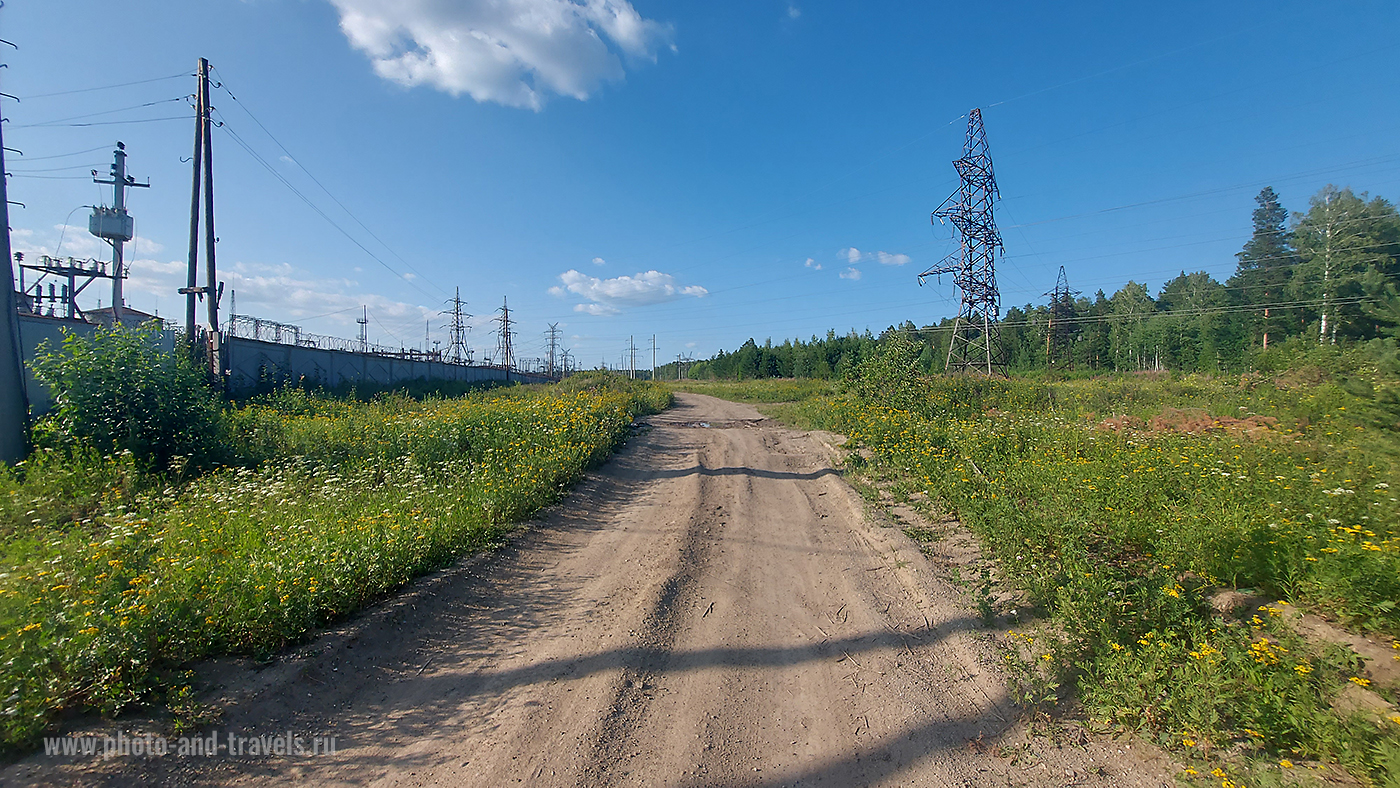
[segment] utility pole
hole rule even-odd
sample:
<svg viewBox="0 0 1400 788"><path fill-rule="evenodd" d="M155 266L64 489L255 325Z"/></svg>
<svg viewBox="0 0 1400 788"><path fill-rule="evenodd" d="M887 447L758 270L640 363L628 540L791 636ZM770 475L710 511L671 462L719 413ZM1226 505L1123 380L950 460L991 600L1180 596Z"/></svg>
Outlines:
<svg viewBox="0 0 1400 788"><path fill-rule="evenodd" d="M91 234L108 242L113 249L112 268L113 289L112 294L113 323L118 326L122 321L122 309L124 305L123 284L126 273L123 267L123 247L134 235L134 224L125 207L125 194L128 187L149 188L150 183L138 184L126 172L126 154L123 142L117 142L110 171L111 180L101 180L94 174L94 182L100 185L113 185L112 207L99 206L94 208L89 220L89 230Z"/></svg>
<svg viewBox="0 0 1400 788"><path fill-rule="evenodd" d="M0 462L13 464L22 461L27 454L27 434L28 406L23 370L18 318L16 305L8 209L9 205L5 172L2 123L0 123L0 225L0 255L6 262L6 279L0 283L0 328Z"/></svg>
<svg viewBox="0 0 1400 788"><path fill-rule="evenodd" d="M367 305L362 305L362 317L355 320L360 326L359 332L360 352L364 353L368 352L367 331L368 318L367 315Z"/></svg>
<svg viewBox="0 0 1400 788"><path fill-rule="evenodd" d="M196 117L192 163L192 184L188 249L187 286L179 291L186 295L186 340L192 348L196 340L196 300L200 292L198 285L198 254L201 171L203 155L205 115L204 109L207 62L204 58L199 58L197 66L197 80L195 101Z"/></svg>
<svg viewBox="0 0 1400 788"><path fill-rule="evenodd" d="M514 323L510 316L507 298L503 296L503 306L498 310L499 316L496 320L498 324L498 363L504 366L506 375L505 380L509 382L511 369L513 364L511 327Z"/></svg>
<svg viewBox="0 0 1400 788"><path fill-rule="evenodd" d="M998 253L1004 251L1001 237L994 220L993 203L999 196L980 110L970 110L963 157L952 163L962 179L960 186L931 216L931 221L949 220L959 233L961 249L917 277L921 286L927 276L953 275L955 285L961 293L961 304L953 329L946 366L946 371L1005 376L1006 361L1002 356L999 338L999 293L995 276L995 263Z"/></svg>
<svg viewBox="0 0 1400 788"><path fill-rule="evenodd" d="M1074 313L1074 298L1079 292L1070 290L1064 266L1060 266L1055 289L1042 295L1050 297L1046 335L1047 369L1073 369L1073 355L1068 346L1068 336Z"/></svg>
<svg viewBox="0 0 1400 788"><path fill-rule="evenodd" d="M656 341L656 335L653 334L651 339L652 351L652 359L650 379L654 381L656 377L657 346Z"/></svg>
<svg viewBox="0 0 1400 788"><path fill-rule="evenodd" d="M208 307L208 327L212 337L217 337L219 329L218 309L222 287L217 284L216 254L215 249L216 242L214 218L214 190L212 160L212 142L211 103L208 60L200 58L200 92L203 98L203 153L206 265L206 296Z"/></svg>
<svg viewBox="0 0 1400 788"><path fill-rule="evenodd" d="M556 361L558 349L558 341L560 334L558 323L551 323L546 333L548 354L547 365L547 373L552 379L556 374Z"/></svg>
<svg viewBox="0 0 1400 788"><path fill-rule="evenodd" d="M192 165L191 198L186 286L177 291L186 296L186 337L192 348L197 340L197 298L207 298L207 330L213 344L208 348L215 375L222 378L222 360L219 352L218 339L220 329L219 310L223 284L218 282L216 258L216 237L214 219L214 192L212 158L212 132L210 96L209 64L206 58L198 58L196 75L197 81L195 99L195 129ZM203 198L205 254L205 285L198 285L198 264L200 228L201 190Z"/></svg>
<svg viewBox="0 0 1400 788"><path fill-rule="evenodd" d="M678 353L676 359L676 376L675 378L678 382L681 378L681 355L682 354Z"/></svg>
<svg viewBox="0 0 1400 788"><path fill-rule="evenodd" d="M628 359L629 379L635 379L636 363L636 352L638 348L636 347L633 336L629 334Z"/></svg>
<svg viewBox="0 0 1400 788"><path fill-rule="evenodd" d="M465 312L463 308L467 302L460 298L460 287L455 290L454 297L445 302L452 308L439 314L451 315L448 356L456 363L471 363L471 352L467 345L466 336L470 328L466 321L471 315Z"/></svg>

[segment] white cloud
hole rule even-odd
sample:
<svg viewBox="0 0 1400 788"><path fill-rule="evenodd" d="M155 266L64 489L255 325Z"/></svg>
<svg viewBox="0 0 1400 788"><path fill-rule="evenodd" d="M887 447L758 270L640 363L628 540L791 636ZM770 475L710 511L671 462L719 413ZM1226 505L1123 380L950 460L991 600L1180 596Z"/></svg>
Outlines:
<svg viewBox="0 0 1400 788"><path fill-rule="evenodd" d="M790 19L798 19L801 15L801 11L795 4L789 3L787 7L787 14Z"/></svg>
<svg viewBox="0 0 1400 788"><path fill-rule="evenodd" d="M590 261L595 265L600 266L605 265L605 260L600 257L595 257Z"/></svg>
<svg viewBox="0 0 1400 788"><path fill-rule="evenodd" d="M428 85L456 96L466 93L478 101L539 110L550 93L586 100L603 82L621 80L624 76L622 57L655 61L657 46L670 44L671 26L643 18L627 0L329 0L340 11L340 27L353 46L367 54L379 76L410 86Z"/></svg>
<svg viewBox="0 0 1400 788"><path fill-rule="evenodd" d="M614 307L600 304L575 304L574 311L595 316L609 316L618 314L620 310Z"/></svg>
<svg viewBox="0 0 1400 788"><path fill-rule="evenodd" d="M850 265L854 265L862 261L875 260L884 265L902 266L912 261L908 255L881 251L870 253L864 253L854 247L848 247L841 250L840 254L844 256Z"/></svg>
<svg viewBox="0 0 1400 788"><path fill-rule="evenodd" d="M558 276L561 284L550 288L549 293L558 297L570 293L582 297L592 303L581 303L575 306L575 311L597 316L617 314L624 307L652 305L685 297L704 297L709 291L698 285L678 286L673 276L652 270L631 276L622 276L606 279L585 275L573 268Z"/></svg>
<svg viewBox="0 0 1400 788"><path fill-rule="evenodd" d="M823 266L819 263L817 263L814 259L809 257L805 260L804 267L810 268L814 270L822 270Z"/></svg>
<svg viewBox="0 0 1400 788"><path fill-rule="evenodd" d="M848 267L839 273L839 277L843 279L858 280L862 277L861 271L853 267Z"/></svg>
<svg viewBox="0 0 1400 788"><path fill-rule="evenodd" d="M424 319L439 320L438 306L427 308L368 292L354 279L324 277L288 264L267 264L220 261L219 278L226 283L222 311L231 312L236 291L238 312L293 324L310 317L326 316L313 330L353 337L358 328L354 322L361 304L368 306L372 316L395 331L406 342L420 341ZM133 253L128 257L129 275L124 290L137 309L157 309L167 317L183 317L184 297L177 294L177 289L186 285L187 263L184 259L163 261L137 254L158 254L165 246L153 240L139 239L126 247ZM43 254L54 255L58 237L62 234L61 256L110 258L110 247L88 234L86 226L55 225L51 231L36 232L27 228L12 229L12 237L23 242L17 245L29 260ZM85 308L110 302L110 282L95 282L80 296ZM489 318L476 318L471 323L480 325ZM371 322L371 332L377 331L378 325ZM400 330L407 323L415 327ZM200 278L204 270L201 259Z"/></svg>
<svg viewBox="0 0 1400 788"><path fill-rule="evenodd" d="M360 305L366 305L375 318L390 327L412 321L417 329L399 333L404 340L411 342L420 338L423 320L436 317L436 310L394 300L382 295L364 292L358 282L348 279L321 277L287 264L274 265L238 262L231 265L221 265L220 278L226 285L221 309L231 312L236 292L237 312L289 323L310 317L322 316L329 323L352 330ZM168 299L183 300L175 291L186 284L187 265L185 261L161 261L150 259L132 260L127 292L152 294L168 304Z"/></svg>
<svg viewBox="0 0 1400 788"><path fill-rule="evenodd" d="M686 344L685 342L685 347L690 348L696 348L698 343L694 342L687 342Z"/></svg>

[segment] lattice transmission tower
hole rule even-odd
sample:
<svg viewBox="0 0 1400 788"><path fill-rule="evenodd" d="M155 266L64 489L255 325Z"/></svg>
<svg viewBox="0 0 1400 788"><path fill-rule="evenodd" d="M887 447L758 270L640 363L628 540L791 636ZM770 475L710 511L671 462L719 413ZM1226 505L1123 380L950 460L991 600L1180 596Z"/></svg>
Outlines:
<svg viewBox="0 0 1400 788"><path fill-rule="evenodd" d="M995 274L996 257L1003 251L1002 239L994 221L993 204L999 195L980 111L975 108L970 111L963 156L952 163L961 178L961 185L930 217L940 224L946 219L957 229L961 249L917 277L922 286L926 277L952 273L954 284L961 293L961 304L955 321L946 364L947 372L1005 375L1006 364L1001 352L998 323L1000 297Z"/></svg>
<svg viewBox="0 0 1400 788"><path fill-rule="evenodd" d="M497 365L505 368L508 374L512 367L514 362L512 340L512 327L516 322L511 318L507 299L503 296L503 305L498 311L498 316L494 321L498 326Z"/></svg>
<svg viewBox="0 0 1400 788"><path fill-rule="evenodd" d="M445 303L451 308L440 313L451 317L448 326L449 332L449 347L444 355L455 363L470 363L472 354L466 339L470 327L467 321L473 316L463 309L467 302L460 298L460 288L456 288L454 296Z"/></svg>
<svg viewBox="0 0 1400 788"><path fill-rule="evenodd" d="M560 371L557 362L558 362L560 347L559 342L560 334L560 330L557 323L551 323L546 333L547 353L547 374L552 378L558 376Z"/></svg>
<svg viewBox="0 0 1400 788"><path fill-rule="evenodd" d="M1075 314L1075 297L1079 295L1079 291L1073 291L1069 287L1064 266L1060 266L1055 289L1042 295L1049 297L1046 343L1047 365L1049 369L1073 370L1073 353L1071 347Z"/></svg>

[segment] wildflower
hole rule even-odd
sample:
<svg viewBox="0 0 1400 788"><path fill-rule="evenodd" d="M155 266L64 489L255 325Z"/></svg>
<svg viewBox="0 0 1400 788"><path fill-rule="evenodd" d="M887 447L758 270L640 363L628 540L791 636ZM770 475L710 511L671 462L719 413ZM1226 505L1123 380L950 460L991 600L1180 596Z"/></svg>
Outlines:
<svg viewBox="0 0 1400 788"><path fill-rule="evenodd" d="M1290 761L1286 759L1282 759L1279 763L1284 768L1289 769L1294 768L1294 764Z"/></svg>
<svg viewBox="0 0 1400 788"><path fill-rule="evenodd" d="M1365 687L1369 686L1372 682L1368 679L1357 677L1350 677L1349 681L1358 685L1358 686Z"/></svg>

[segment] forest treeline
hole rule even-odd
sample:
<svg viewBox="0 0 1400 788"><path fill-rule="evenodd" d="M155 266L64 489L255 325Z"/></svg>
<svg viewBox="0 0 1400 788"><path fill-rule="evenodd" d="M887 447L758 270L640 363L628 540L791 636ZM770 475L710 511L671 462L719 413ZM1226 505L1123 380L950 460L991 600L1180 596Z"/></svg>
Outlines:
<svg viewBox="0 0 1400 788"><path fill-rule="evenodd" d="M1012 373L1040 370L1232 372L1254 367L1269 350L1309 343L1346 344L1396 337L1400 325L1400 214L1389 201L1329 185L1311 198L1307 211L1288 214L1271 186L1257 194L1252 236L1238 254L1235 273L1223 284L1205 271L1184 272L1166 283L1155 296L1142 284L1131 280L1111 296L1100 290L1091 297L1073 292L1005 310L1000 327L1001 351ZM875 352L880 338L868 331L775 343L748 341L739 348L687 366L687 378L838 377ZM918 364L928 373L943 371L953 320L946 317L939 325L919 327L908 321L886 330L905 332L924 345ZM657 370L661 379L676 377L675 362Z"/></svg>

